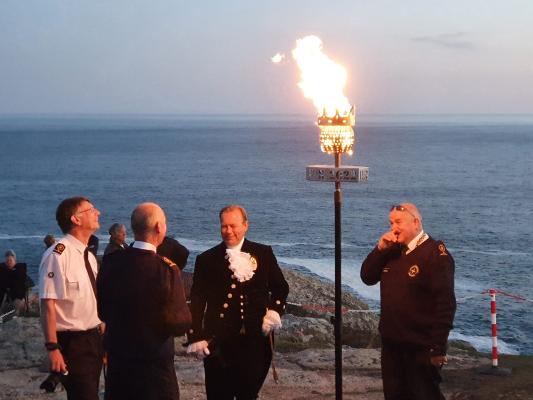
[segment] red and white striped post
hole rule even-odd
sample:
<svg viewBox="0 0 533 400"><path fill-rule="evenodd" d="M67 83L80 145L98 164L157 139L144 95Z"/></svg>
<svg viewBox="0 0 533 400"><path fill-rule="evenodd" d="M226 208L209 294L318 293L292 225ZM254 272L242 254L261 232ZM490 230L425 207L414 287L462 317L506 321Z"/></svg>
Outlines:
<svg viewBox="0 0 533 400"><path fill-rule="evenodd" d="M491 309L491 317L492 339L492 367L497 369L498 365L498 359L497 336L497 331L496 308L496 297L497 289L489 289L489 293L491 301L490 303Z"/></svg>

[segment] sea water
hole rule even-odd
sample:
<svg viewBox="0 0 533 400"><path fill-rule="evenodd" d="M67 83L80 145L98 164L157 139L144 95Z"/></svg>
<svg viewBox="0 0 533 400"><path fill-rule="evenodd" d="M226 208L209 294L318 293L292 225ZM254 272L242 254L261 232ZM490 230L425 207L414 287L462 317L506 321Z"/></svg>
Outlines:
<svg viewBox="0 0 533 400"><path fill-rule="evenodd" d="M169 232L192 251L187 268L193 269L195 255L219 242L218 210L231 202L245 205L250 215L249 239L273 245L280 264L333 280L334 273L333 184L305 181L305 167L310 164L332 164L332 157L319 152L318 131L311 116L191 116L0 116L0 250L15 249L19 261L29 263L29 273L36 281L38 266L44 247L41 239L48 233L61 236L55 221L55 208L64 197L84 194L101 210L100 253L108 240L107 229L115 221L129 225L129 216L135 205L146 200L158 202L167 213ZM494 288L529 299L524 301L498 294L498 320L500 352L533 354L533 239L533 186L531 154L533 150L533 116L390 116L362 115L356 125L357 143L354 157L343 157L343 164L369 166L370 174L368 183L343 183L342 228L342 283L365 299L373 309L379 309L379 287L366 287L358 278L361 262L388 226L388 211L391 205L407 201L416 203L422 212L425 231L446 243L456 262L456 292L459 302L452 337L469 341L481 350L490 350L490 306L485 290Z"/></svg>

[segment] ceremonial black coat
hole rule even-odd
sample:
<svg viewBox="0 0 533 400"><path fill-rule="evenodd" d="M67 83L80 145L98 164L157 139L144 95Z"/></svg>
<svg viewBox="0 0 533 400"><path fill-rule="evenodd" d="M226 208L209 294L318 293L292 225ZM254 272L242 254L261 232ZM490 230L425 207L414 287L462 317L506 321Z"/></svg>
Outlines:
<svg viewBox="0 0 533 400"><path fill-rule="evenodd" d="M229 268L229 262L226 257L226 245L222 243L197 256L191 291L191 309L193 324L189 334L189 342L204 340L217 342L239 334L254 335L261 335L262 322L267 309L276 310L281 316L284 311L289 288L270 246L249 241L245 239L241 251L251 254L257 262L257 267L253 276L250 280L242 283L232 277L232 272Z"/></svg>
<svg viewBox="0 0 533 400"><path fill-rule="evenodd" d="M380 332L384 339L416 346L429 351L434 355L445 354L446 345L449 332L452 328L456 305L454 290L454 261L443 243L430 237L408 254L398 245L382 250L375 248L367 257L361 266L361 277L364 283L371 285L380 282L381 301Z"/></svg>
<svg viewBox="0 0 533 400"><path fill-rule="evenodd" d="M191 318L185 299L180 270L174 263L159 256L151 251L129 247L125 250L110 254L105 257L97 281L98 316L106 323L106 332L103 345L110 355L125 359L143 360L173 358L174 352L173 337L184 334L190 326Z"/></svg>

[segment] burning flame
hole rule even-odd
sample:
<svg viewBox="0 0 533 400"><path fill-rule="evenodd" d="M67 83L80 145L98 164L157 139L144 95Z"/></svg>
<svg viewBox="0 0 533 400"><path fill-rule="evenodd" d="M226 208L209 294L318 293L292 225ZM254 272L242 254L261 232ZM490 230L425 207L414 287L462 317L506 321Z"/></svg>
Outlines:
<svg viewBox="0 0 533 400"><path fill-rule="evenodd" d="M322 52L322 40L316 36L310 35L296 41L296 47L292 51L292 55L301 72L301 79L298 85L302 90L305 97L312 100L319 114L317 125L320 130L320 140L321 150L329 154L353 154L355 142L355 133L353 129L355 122L355 109L350 103L343 92L347 79L347 73L344 67L336 63ZM278 53L270 59L274 63L279 64L285 57L282 53Z"/></svg>
<svg viewBox="0 0 533 400"><path fill-rule="evenodd" d="M272 58L271 56L271 61L276 64L281 62L285 57L285 55L280 53L276 53Z"/></svg>
<svg viewBox="0 0 533 400"><path fill-rule="evenodd" d="M312 100L319 114L331 117L338 113L341 115L349 115L351 106L346 96L344 95L343 90L347 80L347 73L344 67L336 63L322 52L322 40L316 36L312 35L297 40L296 47L292 52L292 56L296 61L301 72L301 81L297 84L303 91L305 97Z"/></svg>

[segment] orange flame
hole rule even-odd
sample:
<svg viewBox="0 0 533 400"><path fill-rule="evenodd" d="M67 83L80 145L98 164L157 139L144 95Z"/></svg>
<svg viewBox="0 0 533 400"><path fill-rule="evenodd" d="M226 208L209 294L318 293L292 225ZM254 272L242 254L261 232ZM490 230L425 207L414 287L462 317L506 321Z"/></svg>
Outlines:
<svg viewBox="0 0 533 400"><path fill-rule="evenodd" d="M343 92L347 79L347 72L343 66L334 62L327 55L322 52L323 45L321 39L316 36L311 35L297 40L296 47L292 52L292 56L296 61L301 72L301 81L297 84L303 91L304 97L312 100L319 114L333 117L337 112L341 115L348 115L352 107Z"/></svg>

